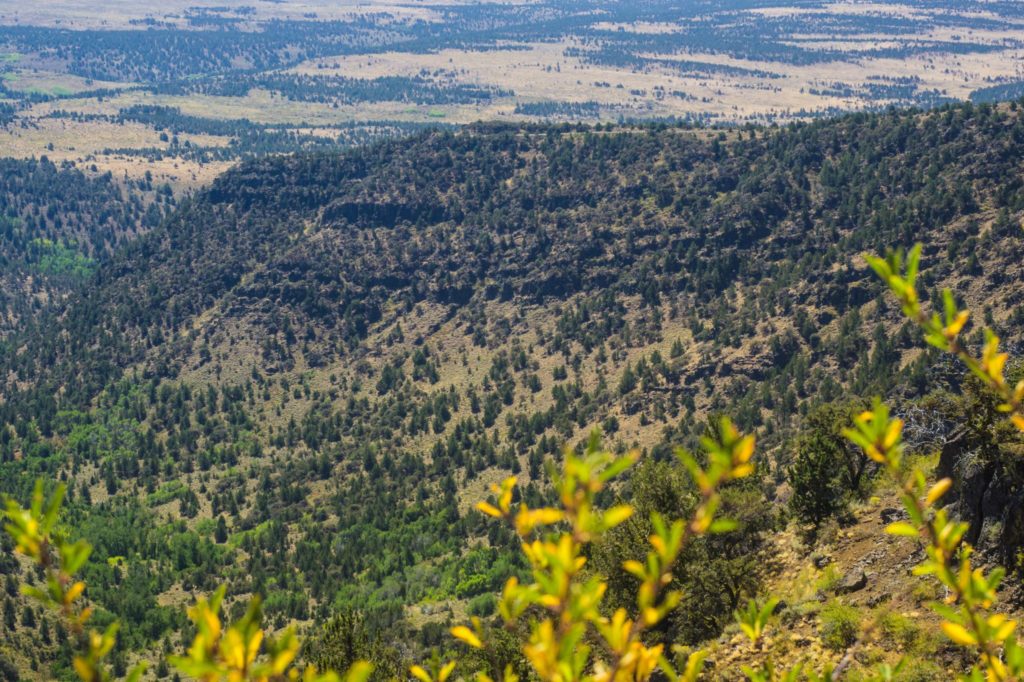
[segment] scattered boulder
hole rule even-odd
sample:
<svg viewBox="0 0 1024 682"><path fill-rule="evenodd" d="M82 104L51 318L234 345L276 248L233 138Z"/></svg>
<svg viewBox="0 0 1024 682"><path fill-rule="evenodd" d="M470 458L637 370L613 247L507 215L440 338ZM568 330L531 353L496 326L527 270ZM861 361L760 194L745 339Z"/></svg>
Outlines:
<svg viewBox="0 0 1024 682"><path fill-rule="evenodd" d="M866 573L862 570L855 570L844 576L835 586L834 591L837 595L848 594L859 591L867 586L868 580Z"/></svg>
<svg viewBox="0 0 1024 682"><path fill-rule="evenodd" d="M770 358L761 356L744 356L734 358L722 364L719 369L719 374L723 376L730 376L734 374L738 374L743 375L755 380L763 380L768 374L772 366L772 362Z"/></svg>
<svg viewBox="0 0 1024 682"><path fill-rule="evenodd" d="M891 599L891 595L880 593L869 597L865 603L869 608L874 608L883 603Z"/></svg>
<svg viewBox="0 0 1024 682"><path fill-rule="evenodd" d="M899 521L906 520L909 518L906 510L894 507L889 507L881 510L880 515L881 521L886 524L890 524Z"/></svg>

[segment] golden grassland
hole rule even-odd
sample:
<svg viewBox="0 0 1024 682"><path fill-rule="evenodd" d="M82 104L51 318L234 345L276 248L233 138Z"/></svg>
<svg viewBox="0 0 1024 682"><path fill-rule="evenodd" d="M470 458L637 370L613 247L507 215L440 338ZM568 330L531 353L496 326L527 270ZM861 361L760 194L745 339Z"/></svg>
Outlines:
<svg viewBox="0 0 1024 682"><path fill-rule="evenodd" d="M205 185L233 164L229 162L211 162L202 164L175 156L168 141L162 141L158 132L150 126L130 122L121 124L101 121L78 121L40 117L23 119L24 125L17 124L0 129L0 155L17 158L35 158L46 156L55 163L70 162L87 172L100 174L110 172L116 177L141 178L148 172L157 184L169 183L175 191ZM204 135L189 135L181 134L178 141L201 146L221 146L229 143L227 138ZM157 159L136 155L131 150L160 149L168 152L167 156Z"/></svg>
<svg viewBox="0 0 1024 682"><path fill-rule="evenodd" d="M915 78L919 89L963 100L978 88L1024 77L1024 50L1006 46L1024 40L1024 22L1004 20L1000 29L959 28L956 17L999 19L993 13L927 9L896 2L861 3L844 1L821 7L788 6L750 9L748 14L774 18L806 14L823 16L821 32L792 35L792 45L841 51L844 57L832 62L805 65L742 59L725 54L688 50L683 42L673 53L636 55L659 60L661 64L641 71L589 62L566 51L593 49L586 42L570 36L560 41L497 45L488 50L449 49L420 53L398 51L319 57L286 70L291 73L368 79L389 76L421 76L440 84L468 84L514 91L514 95L478 104L428 105L399 101L335 104L292 101L276 93L255 89L240 97L158 95L129 88L133 84L93 81L67 74L59 61L0 50L0 76L11 91L60 95L61 99L33 105L19 112L16 123L0 129L0 155L18 157L41 156L137 178L147 172L179 189L206 184L230 163L199 164L174 155L152 126L94 121L78 123L50 118L55 111L114 116L123 108L141 104L175 107L187 115L282 125L305 133L333 137L336 125L386 120L411 123L537 120L514 112L519 103L599 103L603 120L706 116L717 122L782 121L803 115L886 105L885 100L870 101L858 92L866 82ZM185 25L192 0L172 0L157 9L122 0L100 3L69 0L29 4L0 0L0 24L55 25L71 28L126 28L146 19ZM238 12L250 2L229 0L208 11L227 17L251 16L251 20L307 18L353 20L372 13L377 21L436 21L439 1L375 0L371 2L308 0L258 4L250 16ZM833 35L825 18L866 15L917 20L925 28L903 34ZM905 58L871 56L868 51L923 41L956 42L962 40L996 46L995 52L958 54L940 51ZM670 23L613 23L594 15L593 30L671 35L681 28ZM671 67L673 62L700 62L756 72L731 74ZM195 145L227 146L229 137L181 135ZM130 153L132 149L165 149L165 158L153 161ZM121 90L113 96L93 97L89 89ZM846 88L854 91L848 96L835 96Z"/></svg>
<svg viewBox="0 0 1024 682"><path fill-rule="evenodd" d="M994 55L940 53L910 58L861 57L859 53L886 45L906 44L896 36L867 35L840 43L830 36L794 36L793 43L842 50L850 55L849 59L821 64L799 65L739 59L722 54L690 52L639 55L668 61L696 61L771 73L780 77L767 79L751 75L709 75L705 77L684 77L663 67L642 72L588 63L579 58L566 56L566 49L584 47L572 38L561 43L536 43L486 51L453 49L424 54L389 52L371 55L353 55L312 60L292 69L294 73L340 75L355 78L377 78L389 75L412 76L424 71L453 71L455 82L500 86L514 91L519 102L597 102L629 117L656 117L712 114L722 121L736 121L761 116L786 117L834 108L853 110L869 103L859 97L838 97L814 94L810 91L837 83L857 87L875 78L919 77L919 87L963 99L974 90L1002 79L1016 79L1024 70L1024 50L1004 49ZM996 43L1006 38L1024 39L1024 26L1002 32L987 32L985 42ZM515 101L497 102L486 112L498 117L523 118L514 116ZM914 40L950 40L957 30L949 28L917 36ZM686 93L691 99L668 95L658 98L655 90Z"/></svg>
<svg viewBox="0 0 1024 682"><path fill-rule="evenodd" d="M25 3L14 0L1 0L0 5L0 25L34 25L81 29L120 29L137 27L139 22L148 20L185 26L187 12L201 5L191 0L168 0L157 5L129 0L48 0L44 2ZM389 13L397 21L436 21L438 16L432 8L438 5L461 4L459 0L444 2L437 0L424 0L420 2L404 2L400 0L374 0L370 2L355 0L290 0L286 3L254 3L248 0L218 0L215 4L219 9L214 13L226 16L238 16L238 10L255 9L254 14L245 16L256 20L279 19L302 19L311 14L323 20L352 20L367 14Z"/></svg>

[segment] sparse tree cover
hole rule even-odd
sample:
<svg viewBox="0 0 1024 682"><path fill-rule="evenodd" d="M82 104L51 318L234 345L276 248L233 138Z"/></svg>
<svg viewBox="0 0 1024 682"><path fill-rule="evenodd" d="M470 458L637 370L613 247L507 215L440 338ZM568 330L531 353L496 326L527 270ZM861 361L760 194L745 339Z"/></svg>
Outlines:
<svg viewBox="0 0 1024 682"><path fill-rule="evenodd" d="M736 519L718 515L725 508L722 486L753 474L754 437L740 435L726 418L717 435L703 438L706 466L681 448L675 453L693 483L693 503L671 498L673 471L658 471L634 480L641 506L688 510L677 520L651 510L646 562L635 560L635 547L616 553L623 570L639 581L635 604L603 609L611 571L593 573L584 550L630 520L636 509L627 503L600 509L595 501L609 483L634 463L638 453L617 457L601 450L596 432L582 457L567 449L563 472L553 480L558 507L531 507L523 501L514 509L515 476L493 487L496 500L477 504L482 514L507 521L518 536L533 577L530 585L509 577L502 591L498 610L507 627L528 619L529 633L520 650L536 678L551 682L648 680L659 671L670 679L696 680L701 674L706 651L689 653L680 671L668 660L665 643L648 644L641 635L658 627L684 600L684 592L671 588L674 567L688 542L705 535L727 534L737 529ZM969 524L951 520L937 504L953 485L949 478L928 484L922 471L904 463L903 420L891 418L888 408L877 399L873 408L858 415L842 433L900 484L909 521L891 522L885 532L921 541L927 554L914 573L940 581L953 597L932 606L943 619L941 629L953 643L976 651L977 659L969 678L1011 681L1024 673L1024 652L1014 634L1017 623L992 609L1005 571L972 569L970 546L963 541ZM291 667L300 646L291 631L264 644L258 596L243 617L224 631L219 614L224 587L209 601L202 599L189 612L198 632L186 655L171 659L176 668L203 680L298 680L300 673ZM927 343L959 357L999 402L997 409L1024 433L1024 379L1012 386L1003 375L1008 355L999 351L999 339L988 329L983 355L977 360L959 340L970 313L958 309L950 290L943 291L944 313L928 315L921 307L917 284L920 246L910 252L905 269L898 251L884 259L868 256L869 263L890 287L908 317L922 328ZM47 589L28 588L26 594L60 612L76 633L83 634L92 610L78 604L86 585L74 578L92 550L84 541L71 543L55 532L64 487L47 502L39 480L29 510L9 499L6 529L20 551L44 571ZM311 656L326 666L339 663L348 667L347 682L364 682L373 668L361 655L383 662L393 658L389 653L372 654L357 616L346 614L329 621ZM492 653L476 676L480 682L521 679L513 662L498 668L505 642L474 616L471 626L452 627L450 634L469 648ZM74 658L74 668L83 682L110 679L103 662L115 644L116 622L103 633L88 631L84 653ZM752 598L746 611L734 611L743 631L757 645L779 602L772 597L760 608ZM457 668L457 661L442 663L436 656L431 666L412 665L410 674L422 682L445 682ZM834 411L823 409L811 423L816 432L804 448L830 449ZM749 680L798 679L804 664L782 673L770 661L761 667L743 666ZM856 629L851 613L829 637L845 648L855 645ZM335 673L319 674L311 663L300 675L307 682L339 680ZM908 664L905 658L894 668L884 663L874 672L877 679L890 680ZM839 474L855 490L863 471L856 465ZM832 679L832 670L807 672L812 679ZM141 678L142 666L129 673L129 681ZM645 492L660 482L662 491ZM708 608L706 600L690 608ZM749 565L739 572L754 573Z"/></svg>
<svg viewBox="0 0 1024 682"><path fill-rule="evenodd" d="M132 122L150 125L158 131L161 141L170 143L167 147L110 149L102 150L107 154L126 154L150 161L158 161L170 158L192 161L202 164L218 161L248 159L273 154L320 151L333 151L371 143L377 140L411 134L426 129L442 129L451 127L440 121L427 124L396 121L367 121L337 124L321 127L332 134L314 134L297 130L292 126L277 124L258 124L246 119L219 119L183 114L178 108L155 105L136 105L119 110L117 115L96 114L62 110L53 111L49 117L76 122L103 122L121 125ZM186 135L209 135L227 138L227 143L198 144L182 138Z"/></svg>
<svg viewBox="0 0 1024 682"><path fill-rule="evenodd" d="M458 4L445 6L439 21L409 20L405 13L385 10L355 14L342 21L319 16L284 17L253 7L192 7L179 16L155 15L133 20L135 27L103 30L14 25L0 27L0 43L47 63L61 63L69 74L106 83L86 93L97 98L116 94L120 83L162 94L201 93L243 97L256 87L285 99L341 105L386 101L426 104L477 103L514 94L509 89L467 82L460 67L421 69L417 74L360 79L337 75L342 58L398 50L419 55L447 49L529 51L528 43L570 44L563 50L564 60L546 65L557 72L577 62L598 67L594 74L606 74L611 68L646 74L662 72L711 83L724 78L758 79L764 89L783 78L783 66L827 64L852 59L841 43L870 35L895 37L852 53L866 58L933 59L935 54L968 55L998 54L1003 46L979 36L995 29L1005 29L1021 18L1021 10L1012 2L991 4L988 14L925 12L904 16L870 13L831 13L826 2L807 3L812 12L777 15L752 12L748 2L722 2L712 6L654 3L603 6L602 22L595 22L585 1L548 1L499 5ZM630 102L616 105L569 101L517 102L516 112L532 116L596 117L597 113L650 116L655 103L699 101L696 93L659 85L652 88L632 87L621 80L588 82L591 92L612 88L629 92ZM863 81L822 81L807 93L825 98L855 99L867 106L935 106L950 100L948 93L926 85L921 77L876 74ZM0 94L27 102L75 97L78 93L6 87L0 79ZM1017 96L1021 84L1012 81L979 88L975 97L980 101ZM948 39L895 40L906 33L930 33L941 27L957 31ZM824 98L817 106L794 113L810 116L835 113ZM792 38L825 31L837 38L834 44ZM674 31L623 30L630 24L674 26ZM714 120L723 114L710 109L691 115L698 120ZM761 65L753 68L722 62L718 55ZM772 111L756 117L769 122L780 114Z"/></svg>
<svg viewBox="0 0 1024 682"><path fill-rule="evenodd" d="M1014 586L1024 539L1015 522L1017 468L1021 391L985 325L1012 349L1021 341L1024 189L1014 164L1024 153L1024 122L1017 107L962 105L928 113L868 114L782 128L706 132L676 127L478 126L459 134L437 131L337 154L304 154L242 163L117 253L97 252L66 302L35 313L0 346L0 493L31 500L37 478L66 486L60 523L35 518L50 551L33 550L30 511L9 507L16 541L4 540L0 666L66 680L90 667L124 677L139 656L166 673L219 680L240 663L252 679L330 670L383 681L396 677L576 680L688 676L743 672L722 649L735 635L734 612L754 644L738 652L753 679L782 679L793 658L773 658L777 633L810 622L833 658L806 658L801 675L824 675L828 659L853 676L877 671L875 629L891 649L948 671L976 662L998 679L1012 679L1018 651L992 603L999 572L964 579L976 565L1004 564ZM895 507L902 490L907 509L883 509L894 533L919 538L925 548L920 605L943 589L957 598L939 615L955 647L927 639L926 616L901 620L837 598L771 601L777 562L810 560L882 498ZM918 255L870 263L884 278L881 287L858 253L919 240L929 266L918 273ZM29 263L75 272L75 257L56 248ZM738 432L758 435L759 467L748 471L748 443ZM506 481L482 508L472 504L495 481ZM887 284L909 317L900 317L884 301ZM609 453L584 440L602 426ZM960 309L970 303L978 330L966 327ZM46 590L48 609L21 593ZM944 350L968 362L969 382ZM980 548L964 574L967 541ZM910 661L897 674L929 676ZM827 565L806 582L827 584ZM963 299L932 294L949 284Z"/></svg>

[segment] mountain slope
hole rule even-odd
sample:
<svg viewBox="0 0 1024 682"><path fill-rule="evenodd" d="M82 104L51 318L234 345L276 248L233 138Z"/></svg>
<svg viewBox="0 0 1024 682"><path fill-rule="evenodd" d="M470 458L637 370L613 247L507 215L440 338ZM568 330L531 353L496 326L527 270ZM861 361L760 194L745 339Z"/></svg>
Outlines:
<svg viewBox="0 0 1024 682"><path fill-rule="evenodd" d="M337 609L359 607L409 651L437 643L439 621L470 608L485 613L488 594L522 568L508 551L513 541L469 508L491 482L511 472L524 479L527 499L542 499L544 462L600 425L613 447L639 445L653 462L701 435L707 416L724 411L761 438L763 475L744 502L765 516L765 524L711 552L725 561L748 561L772 546L767 541L792 448L791 439L811 404L882 392L907 401L931 387L957 388L959 377L937 372L892 307L877 304L881 290L857 253L925 241L927 285L952 284L1012 342L1019 342L1023 312L1024 121L1017 107L967 106L927 113L863 115L778 129L706 130L478 126L456 134L437 132L335 155L303 155L246 163L182 205L163 225L102 266L76 300L2 348L0 458L3 490L23 495L34 475L70 477L80 526L97 547L91 597L127 621L128 647L163 637L178 625L173 614L189 593L227 580L232 597L261 592L276 623L318 621ZM709 625L680 622L672 637L711 636L758 584L739 581ZM103 561L127 556L127 577Z"/></svg>
<svg viewBox="0 0 1024 682"><path fill-rule="evenodd" d="M68 166L59 167L45 158L37 160L0 159L0 336L8 334L34 318L40 310L64 298L92 273L98 261L110 256L121 244L156 226L174 204L169 188L158 188L146 180L118 182L109 174L92 176Z"/></svg>

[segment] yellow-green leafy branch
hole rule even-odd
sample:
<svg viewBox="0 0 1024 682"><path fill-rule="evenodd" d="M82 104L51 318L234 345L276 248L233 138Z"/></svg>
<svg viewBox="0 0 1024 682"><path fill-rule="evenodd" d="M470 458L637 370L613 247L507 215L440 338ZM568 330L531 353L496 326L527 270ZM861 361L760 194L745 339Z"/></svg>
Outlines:
<svg viewBox="0 0 1024 682"><path fill-rule="evenodd" d="M922 244L916 244L904 258L900 251L890 251L886 258L865 254L865 259L875 272L883 279L897 299L905 315L922 329L925 341L936 348L951 353L963 361L969 370L1004 402L997 409L1007 414L1015 425L1024 432L1024 379L1012 387L1006 379L1004 373L1009 355L999 351L999 338L989 329L985 328L985 344L980 358L975 358L961 341L960 336L970 317L970 310L960 310L950 289L943 289L943 316L934 311L930 316L923 308L916 286Z"/></svg>
<svg viewBox="0 0 1024 682"><path fill-rule="evenodd" d="M953 642L977 649L980 667L972 671L972 678L995 680L1019 679L1024 673L1024 653L1013 635L1017 624L1003 613L991 612L1005 570L999 568L987 573L971 563L972 548L963 541L969 524L951 520L945 509L937 509L937 503L953 485L951 479L943 479L928 488L922 473L915 469L907 471L903 463L902 420L891 417L885 405L876 400L875 408L856 417L854 428L844 431L848 438L862 448L867 456L880 464L900 484L902 501L911 522L893 522L885 529L888 533L917 539L924 544L926 559L914 569L917 575L933 575L949 592L947 599L932 606L943 617L942 630ZM901 252L891 251L886 258L865 255L867 262L886 283L899 302L905 315L922 329L926 343L960 358L975 376L1003 402L997 408L1024 432L1024 379L1012 388L1003 375L1009 355L999 352L999 339L990 329L985 329L985 345L980 359L974 357L959 339L971 312L959 309L950 290L943 290L944 313L928 315L922 308L916 285L922 247L919 243L907 255L905 264Z"/></svg>
<svg viewBox="0 0 1024 682"><path fill-rule="evenodd" d="M753 470L754 437L741 435L728 419L721 420L717 436L702 439L709 465L703 469L692 455L681 449L676 454L700 492L700 502L689 520L668 523L658 515L652 516L651 548L644 562L632 559L624 562L623 569L639 579L634 618L622 607L607 618L600 608L607 585L600 576L584 576L583 548L633 515L633 507L622 504L603 511L595 506L595 496L638 459L636 452L618 458L600 449L596 433L581 456L567 449L563 471L554 481L561 508L530 509L524 502L513 511L512 502L516 480L513 476L494 488L497 503L482 502L477 506L481 512L509 523L520 537L524 553L532 569L534 583L522 586L514 577L504 587L498 610L507 625L511 626L531 607L539 607L549 615L532 624L530 639L522 651L540 679L552 682L644 682L659 668L672 680L694 680L699 675L705 652L692 653L680 675L664 656L664 645L647 646L641 639L644 632L664 619L681 601L682 593L664 590L672 582L672 569L684 545L692 539L705 534L732 530L736 523L716 517L721 502L720 487L731 481L748 476ZM451 634L473 648L486 648L486 639L479 619L474 619L471 627L454 627ZM592 656L590 646L585 643L587 634L597 635L612 658L608 661ZM445 682L418 665L411 672L423 682ZM479 682L490 682L486 674L478 673ZM507 669L504 682L514 677ZM563 523L565 532L555 529Z"/></svg>

